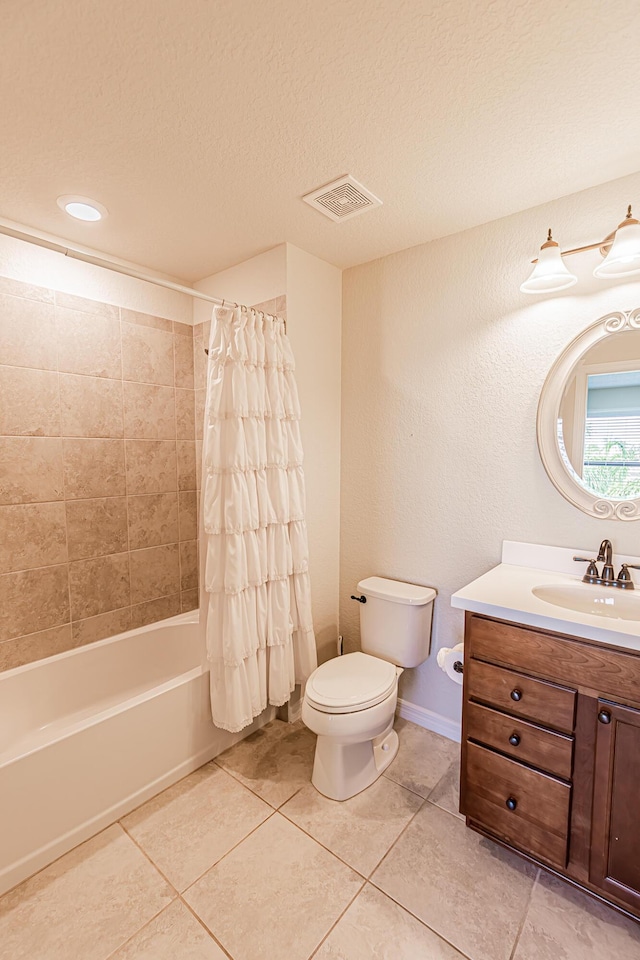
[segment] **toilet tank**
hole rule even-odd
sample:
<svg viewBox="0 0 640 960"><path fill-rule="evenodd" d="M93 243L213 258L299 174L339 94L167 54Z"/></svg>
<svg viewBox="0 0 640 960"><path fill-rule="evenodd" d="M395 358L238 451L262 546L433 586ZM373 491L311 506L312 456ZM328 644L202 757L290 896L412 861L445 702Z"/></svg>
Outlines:
<svg viewBox="0 0 640 960"><path fill-rule="evenodd" d="M430 649L433 603L437 592L431 588L378 577L370 577L358 582L358 592L367 599L360 608L361 646L362 651L405 668L415 667L427 659Z"/></svg>

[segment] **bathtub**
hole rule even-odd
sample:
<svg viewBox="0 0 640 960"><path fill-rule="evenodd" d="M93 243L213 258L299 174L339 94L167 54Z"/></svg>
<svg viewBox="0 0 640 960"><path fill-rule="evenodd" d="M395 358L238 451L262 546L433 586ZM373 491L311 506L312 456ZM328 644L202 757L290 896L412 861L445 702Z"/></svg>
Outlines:
<svg viewBox="0 0 640 960"><path fill-rule="evenodd" d="M265 713L240 734L232 735L213 726L209 706L209 676L198 628L198 612L194 611L39 661L0 673L0 894L189 773L270 719Z"/></svg>

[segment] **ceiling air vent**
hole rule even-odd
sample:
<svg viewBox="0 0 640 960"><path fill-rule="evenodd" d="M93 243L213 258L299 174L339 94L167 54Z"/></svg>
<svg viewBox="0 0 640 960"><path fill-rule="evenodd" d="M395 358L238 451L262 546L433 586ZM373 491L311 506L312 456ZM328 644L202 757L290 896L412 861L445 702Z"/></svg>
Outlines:
<svg viewBox="0 0 640 960"><path fill-rule="evenodd" d="M346 175L313 191L302 198L308 204L335 222L340 222L349 219L375 207L382 205L382 201L369 191L350 175Z"/></svg>

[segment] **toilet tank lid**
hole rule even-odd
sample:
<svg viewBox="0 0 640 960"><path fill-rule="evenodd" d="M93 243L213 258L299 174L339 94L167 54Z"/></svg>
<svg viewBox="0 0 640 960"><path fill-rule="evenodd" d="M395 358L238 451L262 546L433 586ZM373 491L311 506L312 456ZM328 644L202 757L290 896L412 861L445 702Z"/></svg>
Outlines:
<svg viewBox="0 0 640 960"><path fill-rule="evenodd" d="M358 591L368 597L377 598L410 605L422 605L432 602L438 593L432 588L379 577L370 577L358 582Z"/></svg>

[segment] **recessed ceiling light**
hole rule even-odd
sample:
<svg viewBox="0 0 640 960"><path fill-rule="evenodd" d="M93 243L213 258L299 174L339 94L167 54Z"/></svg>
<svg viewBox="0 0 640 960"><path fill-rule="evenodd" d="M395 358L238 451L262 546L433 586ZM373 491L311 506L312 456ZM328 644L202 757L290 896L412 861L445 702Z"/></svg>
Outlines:
<svg viewBox="0 0 640 960"><path fill-rule="evenodd" d="M86 197L66 195L58 197L57 202L58 206L68 214L76 219L84 221L97 221L102 219L108 215L107 209L101 204Z"/></svg>

